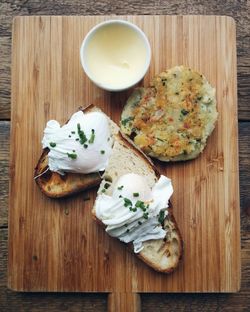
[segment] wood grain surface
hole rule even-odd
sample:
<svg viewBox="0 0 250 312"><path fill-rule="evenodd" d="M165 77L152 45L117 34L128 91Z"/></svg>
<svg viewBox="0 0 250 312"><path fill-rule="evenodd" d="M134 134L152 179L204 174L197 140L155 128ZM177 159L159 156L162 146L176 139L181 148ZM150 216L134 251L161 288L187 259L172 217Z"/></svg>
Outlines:
<svg viewBox="0 0 250 312"><path fill-rule="evenodd" d="M78 0L44 0L46 1L30 0L23 1L15 0L2 0L0 8L0 54L1 58L0 67L0 104L0 118L10 119L10 62L11 40L11 26L13 17L20 15L108 15L112 14L123 15L136 15L145 14L154 15L165 14L185 15L189 14L214 15L226 15L234 18L237 26L237 40L238 84L239 106L239 120L250 120L250 109L249 105L250 97L249 84L250 70L249 72L250 62L249 52L250 46L250 41L249 37L250 29L249 1L245 0L233 1L235 0L225 1L213 0L209 1L203 0L175 1L159 0L161 1L125 0L119 0L115 1L109 0L98 0L94 1Z"/></svg>
<svg viewBox="0 0 250 312"><path fill-rule="evenodd" d="M64 123L80 104L85 106L91 103L98 105L115 121L119 121L121 111L129 92L115 93L106 92L95 87L83 73L79 60L79 50L82 40L91 27L110 17L19 17L15 19L13 28L12 85L11 181L9 220L9 288L22 291L86 291L99 292L233 292L240 289L240 241L238 172L236 73L235 26L232 18L209 16L134 16L122 17L139 25L148 36L152 50L152 62L143 83L147 86L154 75L177 64L184 64L202 72L216 88L219 116L216 128L203 154L194 161L169 165L158 163L159 170L172 179L175 191L172 201L176 218L182 233L185 244L184 258L178 270L170 276L154 272L127 250L120 242L109 237L91 218L91 211L97 190L88 191L89 201L83 201L84 194L65 200L50 200L42 194L33 181L33 170L41 152L40 140L46 121L52 118ZM203 35L211 42L209 46L202 39Z"/></svg>
<svg viewBox="0 0 250 312"><path fill-rule="evenodd" d="M7 218L8 212L8 183L9 179L8 172L9 157L10 81L11 31L12 18L17 15L27 15L56 14L60 15L113 14L208 14L227 15L235 18L237 29L237 60L238 82L239 127L240 177L241 212L241 249L242 275L241 292L233 294L141 294L142 311L155 311L156 307L158 311L196 311L201 309L205 311L248 311L250 307L250 196L249 192L250 184L250 148L249 144L250 130L250 114L249 103L250 93L249 89L250 81L249 75L250 71L249 52L250 45L249 34L249 1L198 1L194 0L186 1L138 1L128 0L112 2L113 1L86 1L75 0L71 1L47 0L41 2L37 0L21 1L2 0L0 6L0 120L7 120L0 123L0 163L1 167L0 184L0 296L1 307L5 311L56 311L60 310L67 311L106 311L106 294L74 294L22 293L17 293L7 289L7 254L8 222Z"/></svg>

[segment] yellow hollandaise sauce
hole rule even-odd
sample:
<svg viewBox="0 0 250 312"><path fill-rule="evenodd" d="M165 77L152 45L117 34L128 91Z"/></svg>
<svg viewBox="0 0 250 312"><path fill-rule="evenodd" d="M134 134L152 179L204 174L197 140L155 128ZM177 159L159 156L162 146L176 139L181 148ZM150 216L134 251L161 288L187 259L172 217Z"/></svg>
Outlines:
<svg viewBox="0 0 250 312"><path fill-rule="evenodd" d="M107 24L97 30L89 40L86 50L85 58L88 71L92 80L101 86L105 86L111 89L119 89L137 82L141 77L144 70L147 57L147 50L142 37L138 32L126 25L122 24Z"/></svg>

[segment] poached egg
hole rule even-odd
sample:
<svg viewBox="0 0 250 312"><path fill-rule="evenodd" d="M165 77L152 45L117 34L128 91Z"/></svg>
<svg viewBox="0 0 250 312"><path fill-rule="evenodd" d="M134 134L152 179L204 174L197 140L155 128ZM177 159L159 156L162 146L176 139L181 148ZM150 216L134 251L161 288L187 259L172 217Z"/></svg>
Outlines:
<svg viewBox="0 0 250 312"><path fill-rule="evenodd" d="M110 156L112 152L112 144L113 144L107 117L102 112L91 112L86 114L81 111L78 111L72 115L68 123L62 126L55 120L48 121L44 132L42 143L43 148L49 148L50 150L48 154L48 163L49 169L62 175L66 172L81 173L86 174L105 170Z"/></svg>
<svg viewBox="0 0 250 312"><path fill-rule="evenodd" d="M165 237L166 232L162 227L163 221L168 213L167 209L169 200L173 192L172 184L170 179L162 175L152 188L149 187L147 182L146 177L133 173L129 173L120 177L115 184L111 195L108 195L102 192L98 195L95 208L97 218L101 220L106 226L106 230L108 234L126 243L133 242L135 253L139 253L143 248L143 242L154 239L161 239Z"/></svg>

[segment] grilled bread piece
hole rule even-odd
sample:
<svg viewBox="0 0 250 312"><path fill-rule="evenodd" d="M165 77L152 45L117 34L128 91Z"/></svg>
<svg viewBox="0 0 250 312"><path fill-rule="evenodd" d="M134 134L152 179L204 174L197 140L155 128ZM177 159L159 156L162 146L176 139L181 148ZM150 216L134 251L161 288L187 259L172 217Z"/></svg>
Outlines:
<svg viewBox="0 0 250 312"><path fill-rule="evenodd" d="M110 184L109 188L104 192L108 195L112 194L117 180L123 175L129 173L135 173L146 177L148 185L152 188L160 176L160 174L149 159L139 150L135 146L132 141L125 139L121 133L119 133L116 138L113 148L113 152L109 161L109 164L103 175L103 179L98 192L99 196L105 188L106 183ZM140 259L155 270L166 273L172 272L178 265L182 256L183 248L183 243L179 229L173 215L171 204L168 210L168 214L162 224L163 229L166 231L166 235L164 239L149 240L143 243L143 250L136 254ZM105 227L105 225L97 218L95 206L92 211L94 219ZM133 248L132 243L128 245L132 250Z"/></svg>
<svg viewBox="0 0 250 312"><path fill-rule="evenodd" d="M63 175L58 174L60 173L50 171L48 165L48 158L49 148L44 149L40 158L35 168L34 176L37 184L43 193L49 197L55 198L66 197L77 193L98 185L101 183L101 177L99 172L95 173L84 174L76 173L66 173ZM112 135L118 132L118 126L114 122L109 119L109 123ZM96 111L102 111L93 105L91 105L86 108L82 110L85 113Z"/></svg>
<svg viewBox="0 0 250 312"><path fill-rule="evenodd" d="M148 155L163 161L176 161L194 159L203 151L208 137L213 131L217 117L215 90L209 83L205 77L192 69L182 66L177 66L159 74L153 80L150 87L136 89L129 98L123 110L121 117L121 131L132 139L136 145L140 148Z"/></svg>

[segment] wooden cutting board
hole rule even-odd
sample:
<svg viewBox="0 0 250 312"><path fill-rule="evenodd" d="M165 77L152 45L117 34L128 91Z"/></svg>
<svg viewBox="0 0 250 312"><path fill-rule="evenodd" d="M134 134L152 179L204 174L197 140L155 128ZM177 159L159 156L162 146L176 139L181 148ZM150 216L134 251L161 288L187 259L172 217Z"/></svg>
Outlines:
<svg viewBox="0 0 250 312"><path fill-rule="evenodd" d="M156 163L162 173L172 178L174 188L173 203L175 216L183 236L185 247L183 260L177 271L170 275L156 273L137 258L119 241L111 238L92 220L91 211L96 194L96 189L65 200L53 200L46 197L40 192L33 179L33 170L41 152L41 140L46 122L52 118L64 123L80 105L86 106L91 103L100 106L114 121L119 121L120 113L131 90L118 93L105 92L96 87L88 80L81 67L79 57L79 49L84 36L96 23L113 18L109 16L49 17L16 17L13 24L12 70L12 115L10 172L11 176L9 220L9 242L8 287L20 291L52 291L130 293L143 292L234 292L240 289L240 226L238 152L235 24L232 18L216 16L124 16L114 17L132 21L144 30L148 37L152 48L152 64L142 84L147 86L154 75L175 65L184 64L196 69L205 75L216 88L219 116L218 122L203 154L195 160L179 164Z"/></svg>

